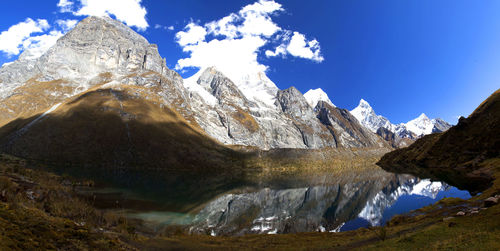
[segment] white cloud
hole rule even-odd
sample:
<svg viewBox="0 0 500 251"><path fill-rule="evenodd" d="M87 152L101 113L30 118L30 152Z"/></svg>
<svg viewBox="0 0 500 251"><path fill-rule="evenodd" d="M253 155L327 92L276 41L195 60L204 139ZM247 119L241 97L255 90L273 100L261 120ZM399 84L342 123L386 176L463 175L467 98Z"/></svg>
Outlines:
<svg viewBox="0 0 500 251"><path fill-rule="evenodd" d="M286 55L287 52L286 47L284 44L282 44L275 48L275 51L267 50L266 49L265 55L268 57L275 57L281 55L283 56Z"/></svg>
<svg viewBox="0 0 500 251"><path fill-rule="evenodd" d="M253 4L245 6L239 13L244 20L242 25L239 30L244 34L258 35L262 35L268 37L274 34L281 29L270 19L270 14L280 11L284 11L280 4L273 1L262 1L262 0Z"/></svg>
<svg viewBox="0 0 500 251"><path fill-rule="evenodd" d="M74 3L72 1L68 0L60 0L57 5L57 7L59 7L61 13L70 12L72 12L72 7L73 9Z"/></svg>
<svg viewBox="0 0 500 251"><path fill-rule="evenodd" d="M276 11L282 11L283 9L281 5L282 4L277 3L272 0L262 0L246 6L242 8L240 12L241 14L250 13L252 12L261 14L272 13Z"/></svg>
<svg viewBox="0 0 500 251"><path fill-rule="evenodd" d="M174 26L170 25L172 26L166 26L159 24L155 24L154 28L157 29L171 30L170 31L174 30Z"/></svg>
<svg viewBox="0 0 500 251"><path fill-rule="evenodd" d="M259 48L263 46L266 42L265 40L257 36L248 36L242 38L230 40L227 39L221 40L214 39L209 42L202 42L184 47L184 51L191 52L191 57L182 59L180 59L177 63L176 69L181 69L187 67L206 67L215 66L227 75L234 80L239 80L242 76L241 74L264 72L268 67L257 62L257 52Z"/></svg>
<svg viewBox="0 0 500 251"><path fill-rule="evenodd" d="M16 55L20 53L24 46L23 45L24 41L28 39L32 33L37 33L44 32L51 27L45 19L39 19L36 21L28 17L24 22L21 22L10 27L7 31L3 31L0 35L0 50L10 56Z"/></svg>
<svg viewBox="0 0 500 251"><path fill-rule="evenodd" d="M140 30L146 30L149 26L145 16L147 13L146 9L141 4L141 0L79 0L80 5L77 11L73 11L74 4L67 0L60 0L59 5L61 12L70 11L77 16L105 16L114 15L116 19L123 22L129 26L133 26Z"/></svg>
<svg viewBox="0 0 500 251"><path fill-rule="evenodd" d="M64 20L55 20L55 27L50 32L46 33L45 32L51 27L46 20L42 19L35 21L28 17L25 21L12 26L6 31L2 32L0 35L0 51L4 52L9 56L19 55L23 50L28 52L23 54L23 59L32 59L37 58L47 51L51 47L55 44L57 40L76 25L77 21L72 19ZM36 34L38 33L44 33L46 34Z"/></svg>
<svg viewBox="0 0 500 251"><path fill-rule="evenodd" d="M194 23L190 23L186 26L185 30L187 31L181 31L176 34L177 43L182 46L193 45L197 44L200 42L204 41L205 37L207 34L207 32L205 28Z"/></svg>
<svg viewBox="0 0 500 251"><path fill-rule="evenodd" d="M31 37L27 39L23 42L23 48L25 51L28 50L28 53L24 55L24 59L34 59L39 57L42 55L56 43L58 39L64 35L61 31L53 30L47 34L40 35Z"/></svg>
<svg viewBox="0 0 500 251"><path fill-rule="evenodd" d="M63 20L62 20L59 19L54 22L62 29L62 31L65 33L74 28L78 22L78 20L71 19Z"/></svg>
<svg viewBox="0 0 500 251"><path fill-rule="evenodd" d="M316 39L311 40L307 40L304 35L298 32L294 32L294 33L286 49L290 54L294 56L303 58L310 59L317 62L321 62L325 59L320 55L320 48L319 43Z"/></svg>
<svg viewBox="0 0 500 251"><path fill-rule="evenodd" d="M259 1L243 7L239 12L230 14L220 19L203 24L191 22L181 31L176 34L176 41L190 56L177 61L176 70L184 70L189 67L202 68L214 66L234 80L242 79L248 74L253 74L266 71L268 67L258 61L259 55L264 54L268 57L291 55L320 62L324 59L320 52L320 44L315 40L307 40L303 34L285 29L279 26L272 20L272 16L284 10L281 5L273 0L259 0ZM273 46L274 49L264 50L263 46Z"/></svg>

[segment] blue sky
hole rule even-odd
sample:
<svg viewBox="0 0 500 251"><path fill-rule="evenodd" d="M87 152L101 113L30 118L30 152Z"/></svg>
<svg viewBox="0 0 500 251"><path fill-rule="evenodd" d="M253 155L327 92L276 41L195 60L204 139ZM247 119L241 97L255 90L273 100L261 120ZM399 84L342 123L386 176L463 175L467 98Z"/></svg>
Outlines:
<svg viewBox="0 0 500 251"><path fill-rule="evenodd" d="M264 18L254 20L268 20L257 40L250 40L233 48L243 53L227 53L211 59L233 63L236 67L251 70L266 66L268 75L281 90L293 85L303 92L315 88L322 88L338 107L353 109L362 98L368 101L377 113L387 117L394 123L407 122L423 112L430 117L440 117L455 124L457 116L470 114L481 102L500 86L500 16L500 1L430 0L413 1L395 0L365 1L350 0L336 1L276 1L272 4L279 9L262 14ZM153 43L158 44L161 55L166 58L169 68L176 68L186 78L197 71L188 65L206 64L210 59L203 58L184 62L185 67L179 67L181 60L195 56L185 49L202 50L191 44L181 44L179 32L191 33L187 25L208 29L208 24L235 13L240 23L249 18L239 12L246 6L254 5L256 1L186 0L181 1L129 0L109 0L110 5L102 6L103 0L87 0L87 7L77 0L27 1L2 1L3 14L0 18L0 33L31 18L32 31L38 28L41 32L32 32L18 40L25 44L7 44L6 36L0 35L0 64L14 60L24 48L41 46L50 43L48 34L55 38L63 34L72 23L68 20L81 20L87 15L105 12L129 25ZM296 33L306 47L287 50L276 56L266 56L266 51L275 52L277 47L290 45ZM212 33L200 38L209 45L212 40L228 40L228 36ZM235 40L248 37L239 33ZM265 33L266 27L271 29L268 37ZM261 41L263 45L256 46Z"/></svg>

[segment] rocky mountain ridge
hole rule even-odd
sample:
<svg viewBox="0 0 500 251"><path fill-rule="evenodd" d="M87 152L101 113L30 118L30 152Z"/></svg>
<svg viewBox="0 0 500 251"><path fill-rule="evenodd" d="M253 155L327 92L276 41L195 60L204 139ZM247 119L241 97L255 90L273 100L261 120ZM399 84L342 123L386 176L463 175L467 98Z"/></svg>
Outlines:
<svg viewBox="0 0 500 251"><path fill-rule="evenodd" d="M89 17L81 21L75 28L59 39L55 45L39 58L27 60L23 57L16 61L1 68L0 73L2 98L0 104L3 114L0 121L3 126L17 118L27 118L50 111L57 110L59 105L67 102L90 89L110 88L119 91L133 86L137 88L136 97L155 102L161 106L167 106L179 113L194 127L201 128L207 134L223 144L256 146L262 149L283 148L309 148L340 147L345 148L365 146L388 147L381 138L371 137L371 141L364 141L354 133L361 130L357 120L347 119L348 124L339 124L333 120L327 125L322 124L317 114L300 92L293 87L280 91L264 73L248 76L234 82L214 67L203 69L192 78L184 80L175 72L166 67L165 60L159 54L156 45L151 44L144 38L123 24L110 18ZM335 131L327 128L332 124L336 127ZM354 139L346 140L347 134ZM339 116L350 116L344 112Z"/></svg>
<svg viewBox="0 0 500 251"><path fill-rule="evenodd" d="M381 136L385 139L390 141L396 147L408 146L414 140L425 135L438 132L442 132L448 130L451 126L450 124L440 118L430 119L423 113L418 117L406 123L395 124L391 123L388 119L380 115L377 115L374 110L367 101L361 99L358 106L350 112L360 121L360 123L373 132Z"/></svg>
<svg viewBox="0 0 500 251"><path fill-rule="evenodd" d="M251 74L241 79L232 80L214 67L203 69L192 77L184 80L180 75L166 66L165 60L159 55L157 46L149 43L146 39L122 23L107 17L88 17L80 22L75 28L59 39L55 45L39 58L25 57L21 56L17 61L0 68L0 125L5 125L15 119L31 118L35 124L39 115L56 111L72 100L90 90L109 89L116 91L135 89L134 97L156 104L161 108L168 107L184 117L193 128L199 128L209 136L226 145L236 145L253 146L263 149L284 148L297 148L314 149L328 147L346 148L359 147L390 147L391 143L363 127L351 112L335 107L326 94L319 89L304 95L293 87L281 91L264 73Z"/></svg>

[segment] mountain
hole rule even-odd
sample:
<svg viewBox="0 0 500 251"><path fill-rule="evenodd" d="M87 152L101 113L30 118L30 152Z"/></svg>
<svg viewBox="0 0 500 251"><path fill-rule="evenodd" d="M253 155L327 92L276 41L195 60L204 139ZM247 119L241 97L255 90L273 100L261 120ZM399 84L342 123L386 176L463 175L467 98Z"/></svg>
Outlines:
<svg viewBox="0 0 500 251"><path fill-rule="evenodd" d="M433 134L422 137L409 147L391 152L383 156L378 164L390 170L413 173L426 176L443 178L449 184L459 187L467 188L473 191L479 191L488 186L493 179L493 172L498 165L498 158L500 158L500 90L497 90L487 99L467 118L462 117L457 125L442 133Z"/></svg>
<svg viewBox="0 0 500 251"><path fill-rule="evenodd" d="M320 88L316 88L318 89L311 89L304 94L304 96L311 107L315 108L319 101L323 101L327 103L333 107L336 107L329 98L327 94Z"/></svg>
<svg viewBox="0 0 500 251"><path fill-rule="evenodd" d="M360 123L364 126L370 130L375 133L380 127L388 128L392 131L393 126L388 119L380 115L377 115L373 109L368 102L363 99L361 99L358 106L350 112L352 115L357 118Z"/></svg>
<svg viewBox="0 0 500 251"><path fill-rule="evenodd" d="M248 74L233 80L214 67L202 69L192 77L185 80L177 73L166 66L165 60L159 55L157 47L125 25L108 17L88 17L77 24L75 28L59 39L55 45L38 58L21 56L18 60L0 68L0 150L22 157L55 161L124 166L129 165L157 166L161 163L177 166L184 162L182 158L190 159L189 165L209 159L203 166L218 166L229 158L240 160L241 155L222 145L238 145L256 147L261 149L286 148L316 149L321 148L390 147L383 139L362 127L347 110L337 109L321 96L325 104L315 111L304 96L294 86L281 91L264 73ZM87 134L90 139L83 139Z"/></svg>
<svg viewBox="0 0 500 251"><path fill-rule="evenodd" d="M399 134L395 133L384 127L380 127L377 131L376 134L378 135L388 142L392 147L396 148L400 148L408 146L414 142L415 141L411 138L409 136L414 135L412 134L409 135L406 137L397 136L402 134Z"/></svg>
<svg viewBox="0 0 500 251"><path fill-rule="evenodd" d="M434 120L429 119L423 112L420 116L410 121L405 124L406 128L417 135L425 135L430 134L436 131L440 131L436 128L435 130L435 125L436 121Z"/></svg>
<svg viewBox="0 0 500 251"><path fill-rule="evenodd" d="M395 134L395 136L400 138L415 139L421 136L437 132L441 132L445 131L451 127L451 125L443 120L438 118L436 119L430 119L423 113L417 118L406 123L397 124L393 124L386 118L380 115L377 115L374 110L367 101L361 99L358 106L350 112L360 121L360 123L364 126L372 131L372 132L377 133L381 127ZM380 136L385 137L385 134Z"/></svg>
<svg viewBox="0 0 500 251"><path fill-rule="evenodd" d="M3 98L0 102L1 115L0 150L24 157L65 163L96 164L107 166L116 166L188 167L199 168L205 167L217 168L224 161L234 161L233 152L204 133L194 119L188 101L188 92L184 89L182 78L175 72L168 69L155 46L123 24L110 18L89 17L83 20L71 31L64 36L40 58L27 61L22 58L0 69L0 74Z"/></svg>
<svg viewBox="0 0 500 251"><path fill-rule="evenodd" d="M342 145L352 145L358 147L379 147L383 148L389 145L377 135L360 125L356 118L347 110L335 107L324 101L319 101L315 108L318 112L318 119L328 128L332 134L336 136L334 139Z"/></svg>
<svg viewBox="0 0 500 251"><path fill-rule="evenodd" d="M170 93L164 93L165 103L184 102L185 96L182 86L182 78L175 72L168 69L165 65L165 61L160 57L156 45L149 44L146 39L118 21L108 18L89 17L83 20L72 30L58 40L56 44L40 57L27 60L22 57L9 65L0 68L0 91L1 95L0 108L0 126L17 117L26 117L42 113L54 105L77 95L91 88L115 81L121 83L130 83L135 82L139 85L147 85L147 79L163 77L169 80L163 84L172 85L171 88L162 88ZM137 74L147 72L156 73L145 77L136 76Z"/></svg>

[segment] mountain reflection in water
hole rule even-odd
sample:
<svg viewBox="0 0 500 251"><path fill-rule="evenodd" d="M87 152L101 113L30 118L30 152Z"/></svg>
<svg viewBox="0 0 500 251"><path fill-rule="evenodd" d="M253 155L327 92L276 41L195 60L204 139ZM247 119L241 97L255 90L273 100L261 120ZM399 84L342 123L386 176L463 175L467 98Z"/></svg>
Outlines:
<svg viewBox="0 0 500 251"><path fill-rule="evenodd" d="M438 200L438 193L440 198L445 197L450 191L455 197L470 198L469 192L458 190L441 182L432 182L428 180L422 180L409 175L400 175L388 173L378 173L377 179L367 179L350 182L343 180L336 184L334 180L330 180L328 184L297 188L279 189L263 188L254 192L225 194L208 203L195 217L190 232L195 233L205 233L209 232L213 235L237 235L251 233L265 233L269 234L298 232L325 231L333 232L383 224L397 213L404 213L430 204ZM401 204L398 208L392 208L401 198L405 198L406 202ZM393 214L384 214L388 209L392 209Z"/></svg>
<svg viewBox="0 0 500 251"><path fill-rule="evenodd" d="M280 171L246 173L236 178L229 179L222 175L215 178L205 175L170 174L167 176L157 176L156 185L140 186L141 190L130 186L126 189L117 188L97 191L87 191L101 208L125 211L129 217L140 219L157 229L166 225L181 225L191 233L219 235L237 235L253 233L269 234L320 231L342 231L383 224L396 214L405 213L430 204L445 197L469 198L470 194L440 182L420 179L410 175L389 173L376 166L340 170L336 169L317 171L288 173Z"/></svg>

